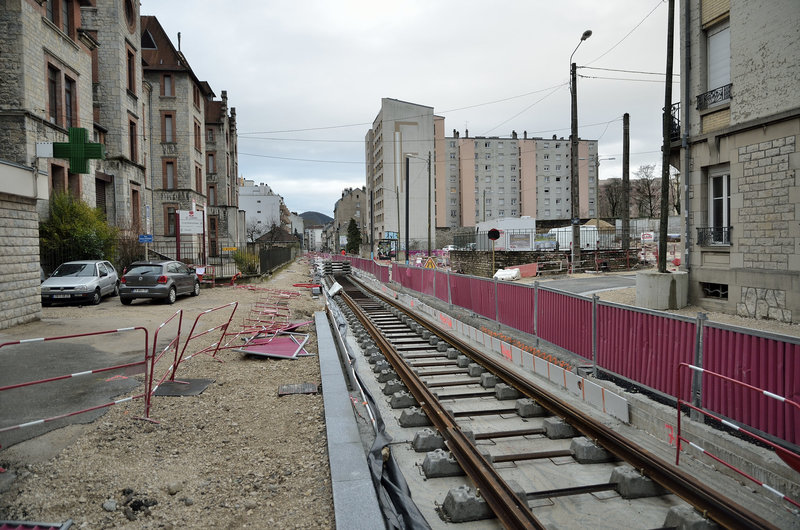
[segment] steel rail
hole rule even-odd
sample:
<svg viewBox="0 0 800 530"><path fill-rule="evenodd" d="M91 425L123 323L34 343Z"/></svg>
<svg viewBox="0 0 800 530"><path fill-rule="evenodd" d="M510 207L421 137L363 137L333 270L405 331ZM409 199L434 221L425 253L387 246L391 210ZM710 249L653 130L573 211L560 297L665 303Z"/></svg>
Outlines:
<svg viewBox="0 0 800 530"><path fill-rule="evenodd" d="M726 528L755 528L778 529L774 525L741 505L719 493L674 465L665 461L578 409L563 402L554 394L538 386L515 370L511 369L506 362L485 354L451 333L436 327L412 314L404 307L389 297L358 281L358 285L413 318L421 325L464 353L525 395L533 399L552 414L562 417L578 431L688 503L701 513Z"/></svg>
<svg viewBox="0 0 800 530"><path fill-rule="evenodd" d="M451 414L441 405L436 397L405 362L392 345L382 334L380 330L368 317L365 312L358 304L340 279L339 283L344 287L344 300L358 317L375 342L429 419L443 437L452 454L467 476L471 479L477 490L498 519L507 528L545 528L543 524L535 517L525 501L519 498L505 481L463 432Z"/></svg>

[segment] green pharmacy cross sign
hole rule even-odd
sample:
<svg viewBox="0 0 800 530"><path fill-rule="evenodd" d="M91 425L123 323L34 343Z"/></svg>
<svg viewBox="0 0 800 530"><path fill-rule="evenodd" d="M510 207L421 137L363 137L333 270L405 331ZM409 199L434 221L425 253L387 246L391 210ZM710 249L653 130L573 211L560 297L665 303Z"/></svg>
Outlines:
<svg viewBox="0 0 800 530"><path fill-rule="evenodd" d="M70 163L70 172L83 174L88 173L88 159L105 159L105 148L104 144L88 142L88 131L83 128L69 128L68 138L68 142L54 142L52 156L56 158L68 159Z"/></svg>

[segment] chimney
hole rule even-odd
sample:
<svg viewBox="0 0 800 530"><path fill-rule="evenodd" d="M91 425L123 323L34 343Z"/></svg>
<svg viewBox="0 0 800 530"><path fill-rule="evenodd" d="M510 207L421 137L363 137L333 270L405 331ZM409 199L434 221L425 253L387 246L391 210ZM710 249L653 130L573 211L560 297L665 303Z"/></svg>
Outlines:
<svg viewBox="0 0 800 530"><path fill-rule="evenodd" d="M181 51L181 33L179 32L177 33L178 45L178 51Z"/></svg>
<svg viewBox="0 0 800 530"><path fill-rule="evenodd" d="M516 139L518 138L517 133L515 130L512 130L512 139Z"/></svg>
<svg viewBox="0 0 800 530"><path fill-rule="evenodd" d="M469 138L469 136L468 129L465 129L465 138Z"/></svg>
<svg viewBox="0 0 800 530"><path fill-rule="evenodd" d="M527 133L527 132L526 129L523 133L524 136L523 137L526 141L528 136Z"/></svg>

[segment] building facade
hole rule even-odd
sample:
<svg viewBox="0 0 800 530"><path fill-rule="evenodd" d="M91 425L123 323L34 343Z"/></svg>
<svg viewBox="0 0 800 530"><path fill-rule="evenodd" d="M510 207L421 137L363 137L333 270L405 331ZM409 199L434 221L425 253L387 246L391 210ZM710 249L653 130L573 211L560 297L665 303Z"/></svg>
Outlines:
<svg viewBox="0 0 800 530"><path fill-rule="evenodd" d="M706 309L759 318L767 318L787 322L800 322L800 155L796 146L800 128L800 62L797 58L800 3L793 0L762 2L739 0L683 0L680 4L681 36L681 108L673 107L674 122L671 164L680 169L685 186L684 253L683 265L689 274L689 300Z"/></svg>
<svg viewBox="0 0 800 530"><path fill-rule="evenodd" d="M355 220L357 226L362 236L362 244L368 245L366 238L368 232L365 221L366 217L366 187L360 188L348 188L343 190L341 198L336 201L334 208L334 219L332 225L335 232L333 249L337 252L346 247L347 241L349 223L351 219Z"/></svg>
<svg viewBox="0 0 800 530"><path fill-rule="evenodd" d="M282 196L274 193L270 186L264 183L257 184L252 180L240 179L239 188L239 201L240 209L245 212L246 224L246 231L251 235L247 238L255 240L274 226L285 227L281 217L288 216L288 211L284 204Z"/></svg>
<svg viewBox="0 0 800 530"><path fill-rule="evenodd" d="M427 248L428 242L435 239L434 177L435 164L433 108L383 97L381 104L381 109L365 137L367 216L369 240L373 252L377 252L377 243L383 239L399 239L401 252L405 249L406 239L411 250ZM427 160L430 155L432 161L430 172Z"/></svg>
<svg viewBox="0 0 800 530"><path fill-rule="evenodd" d="M437 158L437 227L474 226L480 222L507 217L529 216L539 220L568 222L570 218L570 148L568 139L554 137L550 139L519 137L514 133L509 137L469 137L468 130L463 138L458 131L453 131L453 136L443 139L444 156ZM580 216L585 219L596 217L597 181L597 140L579 140L579 174Z"/></svg>

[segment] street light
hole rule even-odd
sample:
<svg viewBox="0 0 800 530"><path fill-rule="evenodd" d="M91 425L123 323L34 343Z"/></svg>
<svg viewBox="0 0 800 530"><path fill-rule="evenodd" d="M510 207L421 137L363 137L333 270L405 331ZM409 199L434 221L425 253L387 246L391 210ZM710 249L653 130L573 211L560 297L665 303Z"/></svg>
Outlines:
<svg viewBox="0 0 800 530"><path fill-rule="evenodd" d="M572 255L571 260L573 273L575 270L576 264L580 259L580 223L578 169L578 128L577 105L576 66L572 59L576 51L583 41L589 38L592 34L591 30L584 31L578 44L570 57L570 78L571 100L571 133L570 137L571 149L570 163L571 193Z"/></svg>
<svg viewBox="0 0 800 530"><path fill-rule="evenodd" d="M427 159L411 154L405 154L406 158L413 158L427 162L428 182L428 186L427 201L428 205L427 228L427 253L430 258L432 250L431 247L431 177L431 152L429 151ZM406 193L408 194L408 175L409 173L408 168L409 164L407 159L406 176ZM406 198L406 219L408 219L408 196ZM407 224L406 231L408 235L408 226Z"/></svg>

